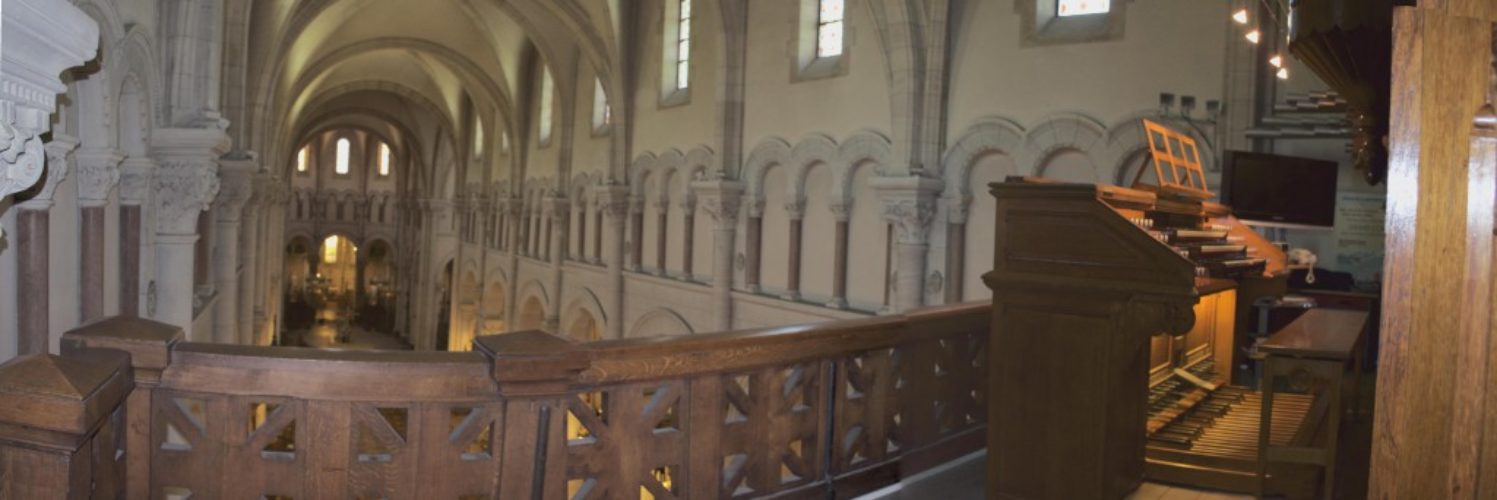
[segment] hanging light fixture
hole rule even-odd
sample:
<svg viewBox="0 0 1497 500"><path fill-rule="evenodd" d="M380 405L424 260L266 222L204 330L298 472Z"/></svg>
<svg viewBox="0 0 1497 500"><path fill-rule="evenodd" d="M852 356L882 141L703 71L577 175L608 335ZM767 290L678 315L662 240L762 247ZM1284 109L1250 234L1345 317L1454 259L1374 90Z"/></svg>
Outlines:
<svg viewBox="0 0 1497 500"><path fill-rule="evenodd" d="M1269 60L1270 65L1276 68L1283 68L1283 59L1281 55L1275 53Z"/></svg>
<svg viewBox="0 0 1497 500"><path fill-rule="evenodd" d="M1254 44L1259 44L1261 37L1259 30L1255 29L1246 33L1245 38L1250 42Z"/></svg>
<svg viewBox="0 0 1497 500"><path fill-rule="evenodd" d="M1246 9L1240 9L1232 15L1232 19L1239 24L1247 24L1249 20L1249 16Z"/></svg>
<svg viewBox="0 0 1497 500"><path fill-rule="evenodd" d="M1276 75L1277 79L1286 80L1289 78L1288 68L1281 68L1277 71Z"/></svg>

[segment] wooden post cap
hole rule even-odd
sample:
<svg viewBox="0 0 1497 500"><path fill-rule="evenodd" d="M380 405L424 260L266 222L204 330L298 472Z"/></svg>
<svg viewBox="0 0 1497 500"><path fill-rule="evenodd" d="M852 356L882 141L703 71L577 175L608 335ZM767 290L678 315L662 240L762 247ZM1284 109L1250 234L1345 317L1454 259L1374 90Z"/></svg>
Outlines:
<svg viewBox="0 0 1497 500"><path fill-rule="evenodd" d="M585 351L577 348L573 341L541 331L523 331L496 335L478 336L474 342L475 349L491 358L493 365L493 376L500 386L503 393L508 385L545 382L569 382L590 364Z"/></svg>
<svg viewBox="0 0 1497 500"><path fill-rule="evenodd" d="M0 420L0 440L19 441L47 447L75 450L123 401L134 387L128 372L130 356L122 352L90 348L66 357L49 354L36 354L19 357L0 365Z"/></svg>
<svg viewBox="0 0 1497 500"><path fill-rule="evenodd" d="M135 368L158 371L166 368L170 363L171 348L184 338L183 330L177 326L137 317L115 316L75 328L65 333L62 338L61 345L63 356L70 356L79 349L94 348L114 349L127 352Z"/></svg>

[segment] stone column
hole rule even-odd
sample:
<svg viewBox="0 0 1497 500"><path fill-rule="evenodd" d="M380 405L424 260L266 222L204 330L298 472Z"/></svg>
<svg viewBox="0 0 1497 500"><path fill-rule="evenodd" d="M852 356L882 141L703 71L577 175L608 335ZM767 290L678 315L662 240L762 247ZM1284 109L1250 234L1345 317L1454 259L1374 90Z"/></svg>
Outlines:
<svg viewBox="0 0 1497 500"><path fill-rule="evenodd" d="M894 243L893 262L894 280L892 284L894 293L893 312L905 312L924 305L924 295L929 229L936 212L936 197L944 183L938 179L911 176L907 177L879 177L871 180L871 184L879 191L884 219L893 225Z"/></svg>
<svg viewBox="0 0 1497 500"><path fill-rule="evenodd" d="M792 201L786 203L785 207L789 220L788 258L787 279L787 290L782 297L786 300L796 301L800 299L801 249L802 226L805 201Z"/></svg>
<svg viewBox="0 0 1497 500"><path fill-rule="evenodd" d="M569 211L568 199L557 195L546 200L546 210L549 214L550 234L550 245L552 249L548 256L552 267L551 288L554 303L550 309L545 319L545 330L551 333L560 335L560 318L561 310L564 305L562 301L563 263L564 250L568 245L567 237L568 231L566 227Z"/></svg>
<svg viewBox="0 0 1497 500"><path fill-rule="evenodd" d="M213 285L218 292L218 299L215 305L214 322L212 338L215 342L230 344L240 342L239 325L240 302L245 297L240 297L240 237L244 208L253 193L254 176L258 169L257 161L253 156L237 152L234 159L221 159L219 169L220 189L214 203L215 227L213 231L216 250L212 263Z"/></svg>
<svg viewBox="0 0 1497 500"><path fill-rule="evenodd" d="M79 248L80 256L80 321L85 324L104 317L105 255L108 244L105 240L105 210L110 192L120 179L120 163L124 157L120 152L110 149L85 149L75 154L78 185L78 202L80 206Z"/></svg>
<svg viewBox="0 0 1497 500"><path fill-rule="evenodd" d="M142 157L129 157L122 162L119 194L120 208L120 278L121 286L120 309L122 315L132 317L151 313L142 307L143 288L141 282L142 249L144 245L142 227L144 214L142 208L151 199L150 190L155 164L153 159Z"/></svg>
<svg viewBox="0 0 1497 500"><path fill-rule="evenodd" d="M631 222L630 227L631 231L630 270L634 272L640 272L642 267L643 231L643 224L644 220L643 211L645 200L641 197L630 196L628 204Z"/></svg>
<svg viewBox="0 0 1497 500"><path fill-rule="evenodd" d="M693 274L694 235L694 219L697 200L692 196L687 196L680 206L683 210L683 261L682 267L684 280L691 281Z"/></svg>
<svg viewBox="0 0 1497 500"><path fill-rule="evenodd" d="M261 247L266 243L261 218L262 206L266 203L271 187L264 174L257 174L252 183L252 191L242 210L242 224L239 239L243 248L242 260L243 270L239 284L239 300L237 306L235 333L235 343L246 345L255 345L254 325L256 309L260 301L259 291L263 278L260 268Z"/></svg>
<svg viewBox="0 0 1497 500"><path fill-rule="evenodd" d="M14 242L17 248L17 293L18 355L49 352L50 281L51 254L54 249L50 248L50 211L56 189L69 173L69 155L77 145L77 140L66 136L55 135L53 140L45 144L46 172L41 182L30 191L21 193L17 221L18 235Z"/></svg>
<svg viewBox="0 0 1497 500"><path fill-rule="evenodd" d="M826 307L838 309L844 309L848 307L846 295L848 256L849 249L848 244L849 231L850 207L844 203L835 203L829 206L835 217L834 243L833 284L833 297Z"/></svg>
<svg viewBox="0 0 1497 500"><path fill-rule="evenodd" d="M745 289L751 293L761 293L760 284L762 256L762 231L764 200L760 199L754 199L745 201L748 217L746 222L745 267Z"/></svg>
<svg viewBox="0 0 1497 500"><path fill-rule="evenodd" d="M606 219L606 241L603 246L609 279L608 293L604 300L606 318L607 338L616 339L623 338L625 332L623 323L624 297L624 280L623 276L625 223L631 213L632 206L627 187L619 184L608 184L600 187L597 196L601 212Z"/></svg>
<svg viewBox="0 0 1497 500"><path fill-rule="evenodd" d="M197 221L200 214L209 209L219 190L218 159L228 148L229 139L222 129L214 128L194 129L161 129L153 137L153 153L159 162L152 181L156 222L156 303L154 319L183 328L190 341L211 341L210 332L193 332L194 306L194 245L198 238Z"/></svg>
<svg viewBox="0 0 1497 500"><path fill-rule="evenodd" d="M669 200L662 197L662 199L655 201L657 223L656 244L657 253L656 256L656 274L662 276L666 275L668 248L668 222Z"/></svg>
<svg viewBox="0 0 1497 500"><path fill-rule="evenodd" d="M732 292L736 229L740 206L740 197L744 187L740 182L726 180L692 182L692 187L701 205L714 221L713 283L715 328L719 332L733 329L733 303ZM690 268L688 256L688 276ZM692 246L689 240L686 247Z"/></svg>
<svg viewBox="0 0 1497 500"><path fill-rule="evenodd" d="M946 281L944 302L949 304L961 302L964 288L965 274L965 229L967 213L971 196L963 195L958 198L950 200L947 204L946 251L945 255Z"/></svg>

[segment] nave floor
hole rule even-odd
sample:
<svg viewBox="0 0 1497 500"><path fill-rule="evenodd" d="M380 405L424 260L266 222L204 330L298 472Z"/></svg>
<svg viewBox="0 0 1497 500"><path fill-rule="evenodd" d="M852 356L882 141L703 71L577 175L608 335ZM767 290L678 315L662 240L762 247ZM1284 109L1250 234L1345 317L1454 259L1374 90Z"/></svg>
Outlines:
<svg viewBox="0 0 1497 500"><path fill-rule="evenodd" d="M977 452L961 459L945 469L938 470L929 475L924 475L898 486L887 488L863 497L868 500L928 500L932 499L947 500L982 500L985 483L985 452ZM1147 482L1125 500L1252 500L1251 496L1193 489Z"/></svg>

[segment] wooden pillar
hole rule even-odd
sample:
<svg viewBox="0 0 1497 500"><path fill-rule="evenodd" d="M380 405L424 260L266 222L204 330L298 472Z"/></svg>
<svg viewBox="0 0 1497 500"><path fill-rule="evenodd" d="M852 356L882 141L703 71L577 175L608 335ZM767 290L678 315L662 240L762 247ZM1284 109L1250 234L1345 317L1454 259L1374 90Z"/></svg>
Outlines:
<svg viewBox="0 0 1497 500"><path fill-rule="evenodd" d="M1492 91L1493 25L1497 20L1497 4L1486 0L1449 0L1395 8L1386 253L1380 353L1369 498L1490 498L1497 494L1497 368L1494 364L1493 320L1497 317L1491 298L1494 171Z"/></svg>
<svg viewBox="0 0 1497 500"><path fill-rule="evenodd" d="M89 350L64 357L43 353L20 356L0 365L0 380L5 404L0 406L0 468L5 474L0 483L0 498L43 499L120 498L122 494L125 473L114 459L120 442L116 434L120 429L115 416L132 387L127 355L115 351Z"/></svg>
<svg viewBox="0 0 1497 500"><path fill-rule="evenodd" d="M117 316L77 328L64 334L61 343L61 349L65 358L74 358L80 353L105 349L129 353L129 372L135 386L126 400L123 427L118 431L124 434L124 498L151 498L151 460L153 449L152 403L154 391L159 384L162 372L170 365L171 351L178 342L184 340L183 330L173 325L136 317Z"/></svg>

